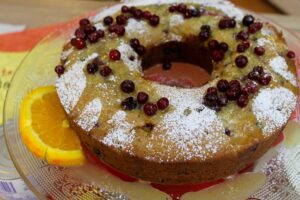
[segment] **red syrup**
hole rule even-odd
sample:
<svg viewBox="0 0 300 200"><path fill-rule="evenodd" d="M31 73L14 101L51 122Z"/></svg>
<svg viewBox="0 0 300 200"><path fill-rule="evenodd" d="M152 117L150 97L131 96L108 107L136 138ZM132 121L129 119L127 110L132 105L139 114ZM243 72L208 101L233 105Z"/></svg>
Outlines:
<svg viewBox="0 0 300 200"><path fill-rule="evenodd" d="M154 66L145 72L145 79L157 82L161 84L180 87L187 88L195 87L203 85L210 80L210 76L202 69L198 67L182 64L183 63L172 64L172 70L163 71L161 65ZM219 179L219 180L208 182L196 184L176 185L164 185L155 183L151 183L151 186L161 191L166 193L171 196L174 200L178 200L184 194L188 192L196 192L221 183L225 181L225 179ZM124 181L129 182L135 182L139 180L127 175L111 167L104 163L89 150L86 146L82 145L87 161L95 165L104 169L109 173L119 178ZM238 172L237 174L241 174L253 171L255 165L253 163ZM276 141L274 142L273 147L277 145L283 141L284 137L283 133L281 133ZM189 78L188 74L192 74L194 76ZM192 68L187 70L187 66ZM171 76L175 74L175 77Z"/></svg>

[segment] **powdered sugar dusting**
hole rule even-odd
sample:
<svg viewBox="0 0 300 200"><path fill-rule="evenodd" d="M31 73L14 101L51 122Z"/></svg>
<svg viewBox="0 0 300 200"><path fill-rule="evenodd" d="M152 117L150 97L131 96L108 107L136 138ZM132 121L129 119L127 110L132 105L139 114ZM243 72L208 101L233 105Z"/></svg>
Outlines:
<svg viewBox="0 0 300 200"><path fill-rule="evenodd" d="M100 23L95 23L94 25L98 31L100 29L101 30L105 30L106 28L103 24L102 22L98 22Z"/></svg>
<svg viewBox="0 0 300 200"><path fill-rule="evenodd" d="M272 68L273 70L291 83L292 85L297 86L297 83L295 75L289 71L288 70L288 66L286 62L285 58L281 57L282 56L278 56L270 60L269 64Z"/></svg>
<svg viewBox="0 0 300 200"><path fill-rule="evenodd" d="M109 131L108 133L102 140L103 143L109 146L113 146L117 148L119 148L123 150L129 150L130 152L131 145L135 137L135 131L133 125L127 122L126 119L126 112L122 111L117 111L113 116L107 123L111 125L112 127Z"/></svg>
<svg viewBox="0 0 300 200"><path fill-rule="evenodd" d="M121 58L123 61L128 67L130 71L140 71L141 73L140 65L141 67L141 61L138 59L137 58L138 56L136 52L127 44L123 42L122 41L120 45L117 49L120 51L121 55ZM129 59L130 56L134 56L136 59L133 60L133 61Z"/></svg>
<svg viewBox="0 0 300 200"><path fill-rule="evenodd" d="M171 27L177 26L184 23L184 19L182 15L176 14L177 15L172 15L170 18L170 24L169 22L170 26Z"/></svg>
<svg viewBox="0 0 300 200"><path fill-rule="evenodd" d="M265 27L261 29L261 32L263 36L269 36L273 35L273 30L269 28Z"/></svg>
<svg viewBox="0 0 300 200"><path fill-rule="evenodd" d="M132 38L133 37L137 35L141 35L147 32L148 32L148 27L146 22L144 21L139 21L135 19L131 18L128 21L126 28L126 32L128 36Z"/></svg>
<svg viewBox="0 0 300 200"><path fill-rule="evenodd" d="M272 44L273 43L269 40L265 38L259 38L257 41L257 45L259 46L263 46Z"/></svg>
<svg viewBox="0 0 300 200"><path fill-rule="evenodd" d="M69 48L69 49L62 52L60 56L61 60L66 60L71 53L73 52L73 48Z"/></svg>
<svg viewBox="0 0 300 200"><path fill-rule="evenodd" d="M70 66L70 69L64 74L59 78L57 79L56 83L56 87L58 95L63 106L67 114L68 114L73 110L76 105L86 86L86 79L85 75L83 71L84 66L91 60L97 57L99 55L96 53L94 53L91 55L83 61L79 61L75 62L73 66Z"/></svg>
<svg viewBox="0 0 300 200"><path fill-rule="evenodd" d="M86 105L80 115L75 121L83 130L88 131L89 131L94 127L98 120L101 113L102 108L102 104L100 99L97 98L93 100Z"/></svg>
<svg viewBox="0 0 300 200"><path fill-rule="evenodd" d="M210 155L215 153L222 147L226 140L225 134L221 134L225 131L222 122L218 117L215 111L212 110L203 105L200 100L203 99L203 94L205 90L201 89L184 89L160 85L156 87L159 95L167 97L170 101L170 104L175 110L166 113L162 121L155 128L162 130L166 133L159 138L167 143L165 144L172 144L176 146L176 152L178 152L175 157L169 156L174 160L183 158L187 160L194 158L204 159ZM173 153L171 148L164 152ZM147 146L151 149L151 143ZM152 159L149 156L148 159ZM165 147L169 148L170 146Z"/></svg>
<svg viewBox="0 0 300 200"><path fill-rule="evenodd" d="M295 108L297 99L296 97L292 92L285 88L279 87L280 88L269 89L271 88L262 89L254 100L252 104L252 108L258 122L261 124L264 135L267 136L278 129L282 127L288 120L292 112Z"/></svg>

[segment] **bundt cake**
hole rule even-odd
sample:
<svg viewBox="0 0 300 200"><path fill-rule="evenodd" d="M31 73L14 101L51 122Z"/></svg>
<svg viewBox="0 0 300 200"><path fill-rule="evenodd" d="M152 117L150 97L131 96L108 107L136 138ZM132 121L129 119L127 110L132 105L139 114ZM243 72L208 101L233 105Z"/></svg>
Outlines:
<svg viewBox="0 0 300 200"><path fill-rule="evenodd" d="M287 122L296 105L298 93L294 52L289 51L282 34L271 25L243 12L227 1L219 0L187 0L182 2L175 0L140 0L126 2L104 10L89 19L81 19L70 41L65 44L60 63L55 69L58 75L56 86L58 95L72 126L77 132L81 141L105 163L126 174L146 181L169 184L182 184L208 181L218 179L235 173L256 160L270 148ZM211 74L211 80L201 87L187 88L174 87L156 83L145 79L143 75L143 70L162 62L165 70L172 70L172 62L190 63L201 67Z"/></svg>

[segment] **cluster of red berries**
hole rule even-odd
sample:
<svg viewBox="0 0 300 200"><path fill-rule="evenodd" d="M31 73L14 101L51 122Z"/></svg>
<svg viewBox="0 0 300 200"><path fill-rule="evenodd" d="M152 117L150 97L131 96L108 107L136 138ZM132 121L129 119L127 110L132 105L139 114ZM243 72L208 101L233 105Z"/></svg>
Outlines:
<svg viewBox="0 0 300 200"><path fill-rule="evenodd" d="M225 17L220 20L218 25L220 29L231 29L236 27L236 22L234 18L230 18L226 16L227 17Z"/></svg>
<svg viewBox="0 0 300 200"><path fill-rule="evenodd" d="M87 64L86 69L89 74L94 74L99 70L100 75L103 75L101 76L106 77L110 75L111 73L112 75L112 69L97 58L95 58L92 62Z"/></svg>
<svg viewBox="0 0 300 200"><path fill-rule="evenodd" d="M79 50L85 48L86 46L86 41L87 39L90 43L94 43L98 42L99 39L104 37L105 35L104 31L102 30L97 30L95 26L93 26L89 20L85 18L79 21L79 28L76 29L74 35L75 37L71 39L71 42L72 46L73 46Z"/></svg>
<svg viewBox="0 0 300 200"><path fill-rule="evenodd" d="M134 38L130 40L130 45L138 55L142 56L143 55L146 53L146 48L142 45L141 45L139 40L135 38Z"/></svg>
<svg viewBox="0 0 300 200"><path fill-rule="evenodd" d="M169 7L169 12L174 13L174 12L179 13L181 13L182 14L184 18L188 19L194 17L200 17L205 11L205 10L201 8L199 9L196 8L188 9L186 4L182 3L178 4L174 4Z"/></svg>
<svg viewBox="0 0 300 200"><path fill-rule="evenodd" d="M204 98L204 104L210 108L216 111L220 111L222 106L223 107L227 105L229 101L236 101L239 107L245 107L248 103L248 98L249 94L254 93L257 89L257 85L255 82L251 81L247 81L244 87L243 88L239 80L231 80L229 83L226 79L222 79L217 82L217 87L212 87L208 88L206 94Z"/></svg>
<svg viewBox="0 0 300 200"><path fill-rule="evenodd" d="M210 40L207 45L208 45L208 49L211 55L212 60L216 62L218 62L224 59L225 54L228 50L229 48L228 44L224 42L220 42L220 43L216 40L212 39L214 40Z"/></svg>
<svg viewBox="0 0 300 200"><path fill-rule="evenodd" d="M257 32L262 29L263 25L261 22L255 22L255 18L251 15L246 15L245 17L244 15L243 22L242 20L244 26L247 26L248 28L248 33L253 34Z"/></svg>
<svg viewBox="0 0 300 200"><path fill-rule="evenodd" d="M258 66L254 67L252 71L248 73L248 76L247 77L251 80L255 81L262 85L268 85L270 82L272 78L270 74L264 72L264 70L262 66Z"/></svg>
<svg viewBox="0 0 300 200"><path fill-rule="evenodd" d="M127 19L132 17L133 18L139 20L143 19L148 21L151 26L156 26L158 25L160 21L160 17L148 11L144 11L135 7L122 6L121 10L122 14L121 15L119 15L123 17L118 17L116 18L117 24L119 20L120 21L119 24L124 25L127 21Z"/></svg>
<svg viewBox="0 0 300 200"><path fill-rule="evenodd" d="M143 110L146 115L151 116L155 115L156 114L158 110L164 110L169 106L169 102L167 98L164 97L159 99L156 103L156 104L148 102L149 98L149 95L145 92L138 92L137 96L136 98L132 97L133 96L127 98L121 102L121 105L124 110L132 110L136 108L137 108L138 104L143 106ZM121 90L125 93L131 93L135 91L135 85L133 81L129 80L124 80L121 84L120 86Z"/></svg>
<svg viewBox="0 0 300 200"><path fill-rule="evenodd" d="M110 33L114 33L119 36L123 36L125 33L125 25L126 25L129 18L139 19L137 20L143 19L148 20L150 25L153 26L157 26L159 23L160 19L158 15L153 14L148 11L142 11L142 10L135 7L132 7L122 6L121 10L122 14L118 15L115 20L115 22L114 23L114 18L111 16L106 16L103 20L104 25L108 26L108 29Z"/></svg>
<svg viewBox="0 0 300 200"><path fill-rule="evenodd" d="M206 41L211 35L211 27L208 25L202 25L200 29L199 38L202 42Z"/></svg>
<svg viewBox="0 0 300 200"><path fill-rule="evenodd" d="M238 106L243 108L243 107L247 106L249 99L249 95L257 92L259 84L264 86L269 84L272 78L269 74L265 73L263 67L257 65L248 75L245 80L244 86L242 86L241 82L237 80L232 80L229 82L223 79L219 80L216 87L212 87L208 88L206 94L204 98L204 104L209 107L217 111L220 111L222 107L226 106L229 100L232 101L236 101Z"/></svg>

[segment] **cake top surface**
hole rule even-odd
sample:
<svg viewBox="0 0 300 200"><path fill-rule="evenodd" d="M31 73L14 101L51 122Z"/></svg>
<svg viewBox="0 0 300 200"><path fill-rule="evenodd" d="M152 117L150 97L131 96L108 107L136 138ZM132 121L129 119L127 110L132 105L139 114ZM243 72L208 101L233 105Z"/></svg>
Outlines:
<svg viewBox="0 0 300 200"><path fill-rule="evenodd" d="M220 151L236 151L244 145L258 142L261 138L268 137L280 130L285 125L296 105L298 91L297 86L296 71L294 61L286 56L288 50L282 36L270 24L258 22L264 26L253 33L249 34L247 39L236 39L245 35L240 33L251 28L243 25L242 21L245 14L228 1L216 0L190 0L184 2L189 10L198 9L202 11L201 16L187 19L180 13L171 13L169 9L171 4L181 2L174 0L165 1L155 0L143 1L129 1L102 11L91 18L92 22L97 30L102 30L106 35L97 42L88 42L87 47L78 50L68 42L65 47L62 57L66 71L57 79L56 86L59 97L64 108L70 119L74 121L81 130L89 133L91 137L103 144L139 157L160 162L190 160L205 160L211 158ZM143 78L143 58L130 44L131 38L137 38L142 45L148 50L165 43L175 42L180 43L198 43L206 49L212 39L226 43L228 47L223 56L222 60L212 61L213 66L212 81L199 88L181 88L157 84ZM267 85L260 80L250 81L258 91L247 95L247 104L241 108L236 102L231 100L222 109L213 107L207 100L207 88L215 87L220 80L238 80L243 86L249 83L249 78L245 79L253 71L255 66L263 66L263 77L272 76ZM103 19L107 16L117 17L123 5L138 7L155 14L160 17L158 26L153 26L146 20L130 17L123 26L126 31L121 37L111 32L111 27L103 24ZM131 97L135 98L139 91L146 92L149 96L149 102L156 102L162 97L166 97L169 102L168 108L158 111L153 117L143 113L143 104L139 105L134 109L124 109L124 101ZM88 73L96 59L99 64L99 70L103 70L103 66L108 66L112 71L109 76L102 76L98 73ZM200 42L196 40L203 25L208 25L211 31L210 39ZM135 88L133 92L125 93L119 85L125 80L130 80L134 82ZM219 25L225 15L229 19L233 19L236 23L234 28L221 29ZM247 67L238 67L235 59L241 55L247 57ZM237 52L237 46L246 42L250 45L242 52ZM119 52L119 60L111 60L111 54L112 50ZM263 47L264 55L256 55L254 47Z"/></svg>

